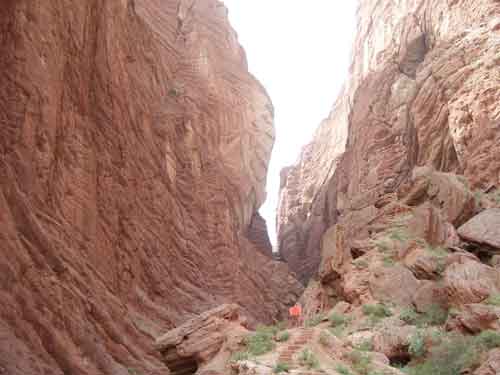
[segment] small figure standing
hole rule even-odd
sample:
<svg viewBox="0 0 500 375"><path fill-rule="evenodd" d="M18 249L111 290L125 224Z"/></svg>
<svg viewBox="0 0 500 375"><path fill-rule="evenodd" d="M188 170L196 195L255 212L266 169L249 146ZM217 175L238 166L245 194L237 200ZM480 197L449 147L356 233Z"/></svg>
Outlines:
<svg viewBox="0 0 500 375"><path fill-rule="evenodd" d="M290 321L290 323L292 327L299 327L301 324L302 313L302 309L301 305L298 303L289 309Z"/></svg>

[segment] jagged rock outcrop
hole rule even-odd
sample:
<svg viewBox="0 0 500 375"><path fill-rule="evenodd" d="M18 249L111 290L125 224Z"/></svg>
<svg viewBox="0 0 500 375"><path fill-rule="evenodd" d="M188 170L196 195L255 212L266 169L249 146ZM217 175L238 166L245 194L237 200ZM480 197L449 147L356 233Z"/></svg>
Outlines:
<svg viewBox="0 0 500 375"><path fill-rule="evenodd" d="M257 212L253 216L250 224L248 228L246 236L256 247L260 251L264 254L271 257L273 256L273 248L269 236L267 229L267 224L264 218Z"/></svg>
<svg viewBox="0 0 500 375"><path fill-rule="evenodd" d="M222 374L227 373L226 366L230 357L239 347L249 333L245 326L247 321L241 314L240 308L236 305L223 305L206 312L158 338L155 343L155 347L161 354L172 375L208 374Z"/></svg>
<svg viewBox="0 0 500 375"><path fill-rule="evenodd" d="M357 34L349 78L329 117L319 127L312 142L305 146L296 165L285 169L282 175L278 221L278 250L303 282L310 281L304 297L305 311L327 312L338 303L350 303L348 314L330 314L331 330L340 337L348 333L352 344L346 355L359 360L353 364L355 372L368 373L366 359L360 351L373 350L384 353L392 364L416 374L445 373L494 374L496 370L500 340L497 311L500 304L500 270L498 266L498 210L500 198L500 2L493 0L435 0L373 1L359 1Z"/></svg>
<svg viewBox="0 0 500 375"><path fill-rule="evenodd" d="M485 211L476 216L458 229L458 234L463 238L468 241L490 247L493 253L500 253L500 208L492 208Z"/></svg>
<svg viewBox="0 0 500 375"><path fill-rule="evenodd" d="M463 0L449 1L428 0L362 1L358 10L358 28L349 78L329 117L319 127L312 142L304 148L297 164L283 174L278 217L279 252L304 282L318 269L322 236L328 228L340 221L369 221L376 211L395 198L395 193L411 180L416 167L426 165L441 173L464 175L472 189L480 193L500 189L500 110L498 104L500 97L500 52L499 47L500 25L500 2L493 0ZM447 209L447 221L457 226L470 218L470 205L463 211L452 212L468 200L467 195L457 194ZM456 182L449 182L439 193L431 191L426 200L439 205L439 201ZM361 232L358 237L368 236Z"/></svg>
<svg viewBox="0 0 500 375"><path fill-rule="evenodd" d="M252 219L265 197L264 184L274 136L272 104L261 85L247 72L245 56L227 19L227 9L216 0L107 0L75 1L7 0L0 7L0 271L0 372L11 375L112 374L138 373L151 375L165 372L165 367L151 349L153 337L199 313L229 300L240 304L252 320L272 320L300 295L300 287L285 266L263 255L246 235Z"/></svg>

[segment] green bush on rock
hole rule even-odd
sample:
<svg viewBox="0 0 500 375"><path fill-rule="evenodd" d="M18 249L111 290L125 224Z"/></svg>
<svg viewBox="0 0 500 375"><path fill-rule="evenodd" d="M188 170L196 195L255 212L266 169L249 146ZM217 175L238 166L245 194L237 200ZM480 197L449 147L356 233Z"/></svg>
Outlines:
<svg viewBox="0 0 500 375"><path fill-rule="evenodd" d="M288 364L284 363L279 363L274 367L273 372L277 374L285 372L289 372L290 368L290 367Z"/></svg>
<svg viewBox="0 0 500 375"><path fill-rule="evenodd" d="M474 371L481 363L481 356L489 350L500 347L500 333L493 331L485 331L474 337L455 334L446 336L442 338L441 344L431 349L428 356L425 361L414 365L411 365L403 370L410 375L455 375L460 374L467 370Z"/></svg>

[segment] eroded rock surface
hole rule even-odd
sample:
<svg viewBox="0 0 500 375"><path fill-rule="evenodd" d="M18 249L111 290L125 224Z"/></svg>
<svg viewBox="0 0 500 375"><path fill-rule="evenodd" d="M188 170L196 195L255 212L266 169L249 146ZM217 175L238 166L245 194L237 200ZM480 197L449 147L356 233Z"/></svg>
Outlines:
<svg viewBox="0 0 500 375"><path fill-rule="evenodd" d="M172 375L193 374L222 374L227 373L226 367L231 354L237 351L240 344L249 333L245 327L247 323L245 318L241 314L239 306L235 305L223 305L212 310L206 312L158 338L155 343L155 347L161 354Z"/></svg>
<svg viewBox="0 0 500 375"><path fill-rule="evenodd" d="M272 105L262 86L248 73L244 54L227 19L227 9L216 0L110 0L74 1L8 0L0 8L0 238L0 368L9 375L114 374L165 372L165 366L151 350L153 337L201 312L228 301L238 302L252 319L271 320L300 295L300 288L283 263L274 263L247 236L252 219L262 203L268 162L274 138Z"/></svg>
<svg viewBox="0 0 500 375"><path fill-rule="evenodd" d="M483 245L486 245L492 248L494 252L500 252L500 208L492 208L482 212L466 223L458 229L458 234L466 240Z"/></svg>
<svg viewBox="0 0 500 375"><path fill-rule="evenodd" d="M500 51L498 47L500 35L500 2L493 0L458 0L454 1L415 0L411 1L362 1L358 11L358 28L349 78L329 117L319 127L312 142L304 148L297 164L283 173L278 220L279 251L302 280L307 280L318 270L322 237L326 230L341 221L361 223L372 218L373 213L398 197L398 191L404 188L406 196L412 198L404 204L413 205L428 202L441 211L443 220L457 227L470 219L474 213L473 195L463 187L468 183L469 189L483 192L500 187L500 110L497 103L500 99ZM355 239L368 237L368 233L360 229ZM433 167L422 174L421 166Z"/></svg>

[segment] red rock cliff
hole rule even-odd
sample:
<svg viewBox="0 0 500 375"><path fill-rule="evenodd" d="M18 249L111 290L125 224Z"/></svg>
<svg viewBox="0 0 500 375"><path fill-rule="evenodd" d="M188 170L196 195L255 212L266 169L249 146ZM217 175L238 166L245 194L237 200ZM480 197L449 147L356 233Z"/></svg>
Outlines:
<svg viewBox="0 0 500 375"><path fill-rule="evenodd" d="M329 117L319 126L313 141L305 147L296 165L284 172L278 216L279 251L304 282L317 271L320 260L321 239L327 228L342 220L361 223L372 218L373 209L379 208L407 181L416 166L429 165L440 171L464 174L474 189L485 191L500 185L500 17L500 3L495 0L436 0L361 1L358 11L358 28L349 78Z"/></svg>
<svg viewBox="0 0 500 375"><path fill-rule="evenodd" d="M298 295L300 287L283 264L270 261L246 236L253 216L264 200L267 165L274 138L272 105L265 91L247 71L246 59L227 20L227 9L216 0L105 0L74 1L6 0L0 8L0 293L0 373L10 375L51 374L126 374L133 369L145 374L164 373L165 368L151 350L154 337L198 313L227 301L238 303L255 319L270 320Z"/></svg>

